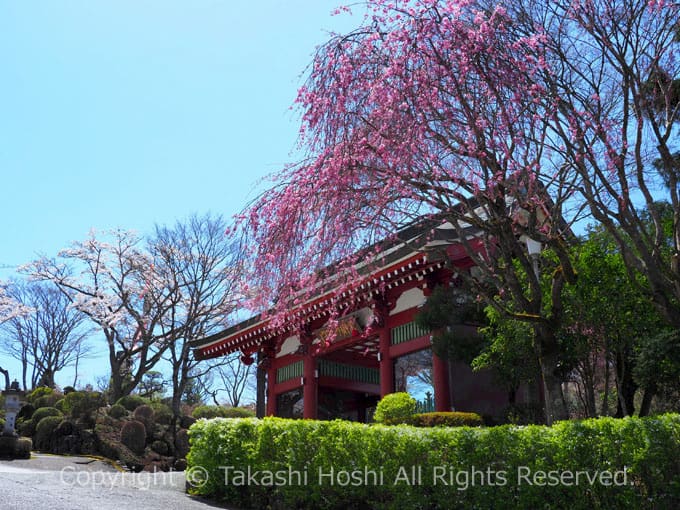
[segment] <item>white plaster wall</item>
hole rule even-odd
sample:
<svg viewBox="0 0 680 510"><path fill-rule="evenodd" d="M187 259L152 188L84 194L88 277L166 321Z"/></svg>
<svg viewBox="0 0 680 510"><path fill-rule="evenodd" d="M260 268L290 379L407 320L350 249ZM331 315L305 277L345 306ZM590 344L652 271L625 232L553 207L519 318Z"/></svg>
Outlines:
<svg viewBox="0 0 680 510"><path fill-rule="evenodd" d="M281 357L288 354L294 353L298 348L300 344L299 338L298 334L287 338L283 343L280 351L277 355L277 357Z"/></svg>
<svg viewBox="0 0 680 510"><path fill-rule="evenodd" d="M408 309L421 305L425 301L425 297L421 288L413 288L403 293L398 299L395 307L392 311L390 315L394 315Z"/></svg>

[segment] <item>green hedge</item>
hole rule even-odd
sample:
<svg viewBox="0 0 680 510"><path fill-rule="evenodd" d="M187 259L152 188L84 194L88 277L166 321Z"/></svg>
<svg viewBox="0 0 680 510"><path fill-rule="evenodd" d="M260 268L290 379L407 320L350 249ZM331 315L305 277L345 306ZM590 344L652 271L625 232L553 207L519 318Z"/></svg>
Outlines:
<svg viewBox="0 0 680 510"><path fill-rule="evenodd" d="M554 427L509 425L489 428L384 426L335 421L286 420L277 418L200 420L190 428L191 450L188 456L190 492L246 508L363 509L519 508L582 509L674 508L680 494L680 414L648 418L604 419L557 423ZM596 477L592 484L587 477Z"/></svg>
<svg viewBox="0 0 680 510"><path fill-rule="evenodd" d="M483 421L481 416L475 413L465 412L430 412L428 413L422 413L413 415L409 420L409 423L418 427L432 427L445 426L449 427L468 426L483 426Z"/></svg>
<svg viewBox="0 0 680 510"><path fill-rule="evenodd" d="M215 406L209 405L202 405L195 408L192 413L192 417L196 419L202 419L200 418L210 419L219 417L226 418L247 418L256 416L252 410L238 407Z"/></svg>

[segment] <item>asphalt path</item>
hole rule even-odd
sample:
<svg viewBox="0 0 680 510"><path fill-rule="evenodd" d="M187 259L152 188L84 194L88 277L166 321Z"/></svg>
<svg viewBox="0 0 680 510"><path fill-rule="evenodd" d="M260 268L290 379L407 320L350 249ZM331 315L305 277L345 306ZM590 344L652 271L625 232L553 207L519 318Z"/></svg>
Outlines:
<svg viewBox="0 0 680 510"><path fill-rule="evenodd" d="M21 460L0 460L0 510L123 510L141 509L146 510L206 510L224 507L189 496L185 493L185 478L183 472L132 473L124 472L115 466L103 461L85 457L43 455L34 453L31 459Z"/></svg>

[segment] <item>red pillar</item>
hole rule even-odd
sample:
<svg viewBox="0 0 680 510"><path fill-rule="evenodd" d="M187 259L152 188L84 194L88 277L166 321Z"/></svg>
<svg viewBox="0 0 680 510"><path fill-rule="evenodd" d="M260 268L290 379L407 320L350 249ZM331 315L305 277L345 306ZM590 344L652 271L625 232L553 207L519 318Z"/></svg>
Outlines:
<svg viewBox="0 0 680 510"><path fill-rule="evenodd" d="M448 372L448 362L440 358L433 353L433 378L435 398L435 410L438 412L445 412L451 410L451 405Z"/></svg>
<svg viewBox="0 0 680 510"><path fill-rule="evenodd" d="M393 361L389 354L390 342L390 331L388 327L382 327L379 332L380 373L380 383L381 397L394 392L394 368Z"/></svg>
<svg viewBox="0 0 680 510"><path fill-rule="evenodd" d="M303 419L317 419L318 382L316 371L317 366L316 359L311 353L307 353L304 358L303 375Z"/></svg>
<svg viewBox="0 0 680 510"><path fill-rule="evenodd" d="M276 391L275 393L276 376L277 370L270 366L267 370L267 391L266 414L268 416L275 416L277 411L276 407Z"/></svg>

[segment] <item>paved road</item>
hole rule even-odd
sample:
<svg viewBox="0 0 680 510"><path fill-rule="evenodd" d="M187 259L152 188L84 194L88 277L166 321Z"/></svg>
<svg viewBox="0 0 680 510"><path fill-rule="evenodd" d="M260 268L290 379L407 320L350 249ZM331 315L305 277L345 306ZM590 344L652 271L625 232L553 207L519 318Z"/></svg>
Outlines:
<svg viewBox="0 0 680 510"><path fill-rule="evenodd" d="M0 507L4 510L162 510L208 510L212 508L225 508L186 495L184 473L130 473L122 472L107 463L83 457L68 457L34 454L30 460L0 460Z"/></svg>

